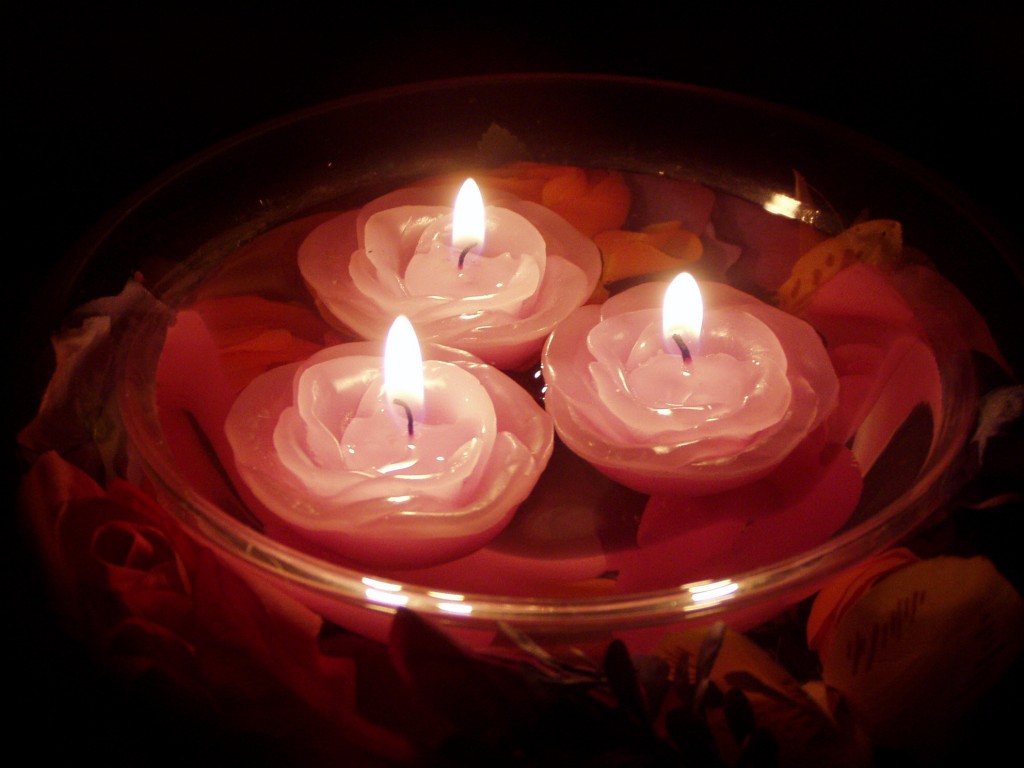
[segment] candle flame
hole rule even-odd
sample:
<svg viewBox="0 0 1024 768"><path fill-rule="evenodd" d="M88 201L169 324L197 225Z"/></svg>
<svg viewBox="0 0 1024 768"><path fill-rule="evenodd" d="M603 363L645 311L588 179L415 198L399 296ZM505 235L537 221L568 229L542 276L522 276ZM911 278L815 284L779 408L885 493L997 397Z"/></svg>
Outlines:
<svg viewBox="0 0 1024 768"><path fill-rule="evenodd" d="M386 338L384 353L384 393L388 407L392 409L396 418L404 424L409 420L411 433L411 421L414 416L421 415L424 398L424 384L422 354L416 334L410 321L405 315L399 315L393 323Z"/></svg>
<svg viewBox="0 0 1024 768"><path fill-rule="evenodd" d="M453 217L452 244L455 248L478 251L482 249L485 236L485 225L484 206L481 192L475 181L471 178L467 178L460 189L455 201Z"/></svg>
<svg viewBox="0 0 1024 768"><path fill-rule="evenodd" d="M665 294L663 309L662 327L666 348L682 354L685 360L699 345L703 320L703 302L698 284L690 273L684 272L676 276L669 285Z"/></svg>

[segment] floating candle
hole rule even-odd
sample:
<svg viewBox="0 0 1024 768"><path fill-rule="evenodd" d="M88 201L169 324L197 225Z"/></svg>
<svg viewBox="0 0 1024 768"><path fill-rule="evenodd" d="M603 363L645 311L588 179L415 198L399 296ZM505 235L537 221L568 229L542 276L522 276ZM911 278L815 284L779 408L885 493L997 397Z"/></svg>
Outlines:
<svg viewBox="0 0 1024 768"><path fill-rule="evenodd" d="M700 495L728 490L765 476L814 431L834 408L838 393L837 379L820 338L810 325L728 286L706 282L700 290L687 274L668 286L661 281L642 284L612 297L601 306L581 306L550 335L543 354L547 409L554 419L556 430L568 447L613 479L644 493ZM680 304L701 312L702 295L708 304L702 324L673 314Z"/></svg>
<svg viewBox="0 0 1024 768"><path fill-rule="evenodd" d="M583 304L594 290L601 272L600 255L595 243L543 205L510 197L505 193L485 207L481 191L470 178L457 198L451 186L406 188L378 198L360 210L347 212L322 224L309 235L299 248L298 262L301 273L326 319L367 339L380 339L386 334L388 318L403 314L410 318L421 339L463 349L502 369L515 369L536 361L548 332L574 308Z"/></svg>
<svg viewBox="0 0 1024 768"><path fill-rule="evenodd" d="M522 388L498 370L461 351L429 344L421 364L418 341L406 317L395 321L382 359L379 342L355 342L325 349L299 364L277 368L256 378L236 399L224 425L240 474L255 496L269 509L278 524L322 548L361 563L394 567L418 567L464 555L483 545L507 524L519 504L529 493L550 457L554 431L549 417ZM398 364L405 375L394 375Z"/></svg>

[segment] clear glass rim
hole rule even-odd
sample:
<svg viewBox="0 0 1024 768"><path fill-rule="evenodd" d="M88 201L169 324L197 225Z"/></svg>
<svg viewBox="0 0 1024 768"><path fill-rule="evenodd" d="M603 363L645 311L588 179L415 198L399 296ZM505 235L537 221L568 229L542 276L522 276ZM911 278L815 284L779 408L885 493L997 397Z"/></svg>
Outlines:
<svg viewBox="0 0 1024 768"><path fill-rule="evenodd" d="M976 384L969 365L950 364L942 369L944 390L960 394L952 401L944 401L943 430L916 482L870 519L801 554L761 568L735 574L716 596L705 582L691 582L656 591L600 597L534 598L466 593L459 602L473 606L471 614L452 613L451 600L425 585L398 584L404 606L443 621L473 627L508 622L527 627L560 627L569 622L581 627L627 628L656 625L752 607L762 601L795 590L814 591L824 581L910 532L930 515L948 492L943 483L973 425ZM163 320L155 318L139 325L123 348L116 396L130 441L151 480L176 502L169 511L204 540L256 568L323 596L374 610L392 611L397 603L367 601L365 579L373 575L319 560L261 535L195 493L178 474L164 446L151 397L154 339L161 339ZM681 93L716 104L727 102L748 109L767 111L818 130L841 131L832 137L861 149L863 140L823 121L751 99L687 85L617 77L555 74L472 78L407 86L353 97L290 115L224 142L165 175L118 214L118 223L166 186L178 183L194 168L210 163L248 143L322 115L339 115L413 94L436 93L501 86L502 81L528 85L532 83L583 84L594 87L638 88L643 91ZM879 152L889 161L884 148L870 148ZM276 223L268 219L259 225L265 227ZM977 220L969 209L967 218ZM941 190L943 203L950 202Z"/></svg>

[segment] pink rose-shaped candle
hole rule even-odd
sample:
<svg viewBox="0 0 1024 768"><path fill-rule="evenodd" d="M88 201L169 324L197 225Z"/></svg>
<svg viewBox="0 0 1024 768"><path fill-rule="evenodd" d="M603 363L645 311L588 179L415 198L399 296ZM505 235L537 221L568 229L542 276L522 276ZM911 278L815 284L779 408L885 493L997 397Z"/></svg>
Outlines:
<svg viewBox="0 0 1024 768"><path fill-rule="evenodd" d="M379 198L357 211L350 211L319 225L299 247L299 268L326 319L369 339L384 338L389 318L404 314L413 322L420 339L462 349L501 369L516 369L536 361L550 328L590 297L602 271L597 245L550 209L532 202L507 197L485 207L480 189L470 178L456 197L450 187L405 188Z"/></svg>
<svg viewBox="0 0 1024 768"><path fill-rule="evenodd" d="M503 373L460 350L430 345L423 360L416 335L407 319L400 316L389 335L383 359L377 342L355 342L325 349L299 364L274 369L256 378L235 400L224 426L239 472L252 492L270 511L284 530L314 543L318 547L363 564L402 568L434 564L473 552L504 528L547 464L553 445L553 427L549 417L526 392Z"/></svg>
<svg viewBox="0 0 1024 768"><path fill-rule="evenodd" d="M642 493L697 495L722 492L766 476L825 420L837 402L838 381L820 338L810 325L724 284L705 283L701 289L685 272L668 285L661 282L644 283L614 296L602 305L577 308L551 335L544 349L545 403L559 435L569 448L613 479Z"/></svg>

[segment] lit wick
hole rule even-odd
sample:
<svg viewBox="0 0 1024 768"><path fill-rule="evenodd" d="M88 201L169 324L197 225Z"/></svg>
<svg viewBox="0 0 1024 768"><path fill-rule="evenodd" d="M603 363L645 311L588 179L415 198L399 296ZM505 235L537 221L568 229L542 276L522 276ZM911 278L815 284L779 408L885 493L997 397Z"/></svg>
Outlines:
<svg viewBox="0 0 1024 768"><path fill-rule="evenodd" d="M469 251L477 245L476 243L471 243L462 250L458 259L458 267L460 271L463 269L464 262L467 255Z"/></svg>
<svg viewBox="0 0 1024 768"><path fill-rule="evenodd" d="M408 405L401 399L395 398L392 402L403 409L406 414L408 437L414 437L414 423L412 411Z"/></svg>
<svg viewBox="0 0 1024 768"><path fill-rule="evenodd" d="M412 438L414 434L414 411L422 410L424 399L423 360L420 347L411 323L405 315L399 315L392 324L385 343L383 367L383 400L404 410L408 436ZM393 410L395 421L399 421L400 415L398 410Z"/></svg>
<svg viewBox="0 0 1024 768"><path fill-rule="evenodd" d="M690 364L692 360L691 352L686 344L683 340L680 334L672 334L672 338L678 347L682 355L683 362L686 364Z"/></svg>
<svg viewBox="0 0 1024 768"><path fill-rule="evenodd" d="M683 339L684 335L695 343L699 353L703 318L703 302L697 282L690 273L682 272L670 282L665 292L662 311L662 337L666 353L671 351L669 340L677 346L685 366L691 365L692 361L691 350Z"/></svg>
<svg viewBox="0 0 1024 768"><path fill-rule="evenodd" d="M458 270L462 271L467 254L474 248L484 242L486 235L486 223L484 206L481 191L473 178L467 178L461 187L456 197L452 216L451 245L462 249L458 259Z"/></svg>

